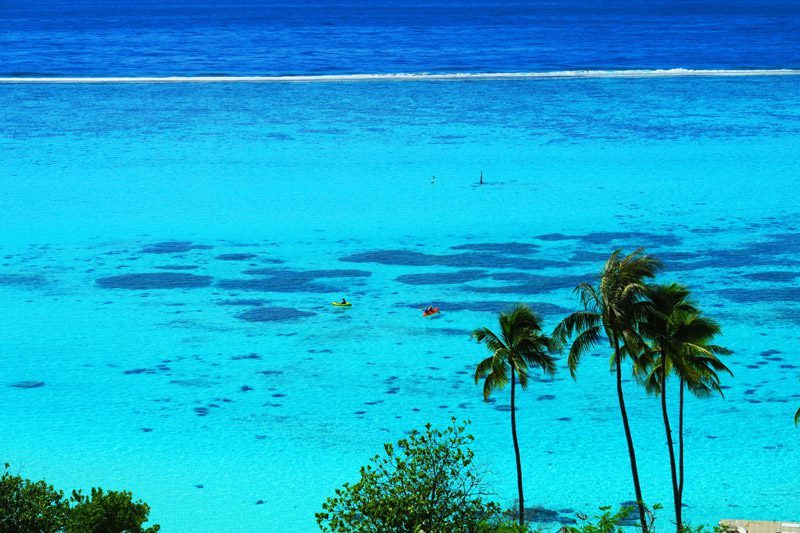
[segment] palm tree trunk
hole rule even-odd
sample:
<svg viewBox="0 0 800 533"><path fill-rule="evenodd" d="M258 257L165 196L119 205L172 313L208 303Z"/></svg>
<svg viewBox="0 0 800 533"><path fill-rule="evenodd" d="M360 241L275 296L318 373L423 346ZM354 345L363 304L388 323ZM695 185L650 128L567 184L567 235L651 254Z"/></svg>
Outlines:
<svg viewBox="0 0 800 533"><path fill-rule="evenodd" d="M676 524L676 533L681 533L682 526L681 524L680 501L675 455L668 413L666 397L666 371L662 363L661 382L661 398L662 412L666 434L669 454L673 493L673 499L675 508Z"/></svg>
<svg viewBox="0 0 800 533"><path fill-rule="evenodd" d="M676 504L677 520L680 525L682 522L682 499L684 483L684 440L683 436L684 420L684 389L685 383L681 379L680 384L679 413L679 472L678 495L678 501Z"/></svg>
<svg viewBox="0 0 800 533"><path fill-rule="evenodd" d="M642 533L648 533L647 519L639 481L638 471L634 448L627 413L625 406L622 385L622 380L621 357L619 346L619 340L614 338L617 381L617 391L620 409L621 414L626 437L637 504L639 512L642 529Z"/></svg>
<svg viewBox="0 0 800 533"><path fill-rule="evenodd" d="M524 516L525 510L524 503L522 477L520 455L516 429L515 406L515 373L513 367L511 369L511 420L512 436L514 447L516 461L517 477L518 490L519 508L519 521L520 525L524 525Z"/></svg>

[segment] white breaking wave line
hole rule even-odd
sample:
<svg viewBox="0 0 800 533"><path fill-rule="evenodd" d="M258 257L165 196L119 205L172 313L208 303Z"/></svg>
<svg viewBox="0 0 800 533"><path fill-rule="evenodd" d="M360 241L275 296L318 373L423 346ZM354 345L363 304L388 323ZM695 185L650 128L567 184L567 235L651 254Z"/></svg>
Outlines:
<svg viewBox="0 0 800 533"><path fill-rule="evenodd" d="M307 82L357 82L380 81L456 81L489 80L560 79L583 78L650 78L673 77L733 77L756 76L800 76L800 69L678 69L628 70L588 70L506 73L420 73L312 75L262 76L145 76L141 77L125 76L99 77L0 77L0 84L21 84L44 83L69 84L136 83L234 83Z"/></svg>

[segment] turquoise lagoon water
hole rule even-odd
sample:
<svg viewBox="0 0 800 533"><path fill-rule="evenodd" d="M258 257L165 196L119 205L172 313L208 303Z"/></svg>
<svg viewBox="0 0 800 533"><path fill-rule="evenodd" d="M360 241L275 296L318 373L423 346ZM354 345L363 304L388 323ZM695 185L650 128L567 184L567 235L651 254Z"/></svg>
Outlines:
<svg viewBox="0 0 800 533"><path fill-rule="evenodd" d="M798 212L796 185L800 166L800 87L796 77L273 84L7 85L0 87L4 106L0 114L0 227L2 231L0 396L3 406L0 456L24 475L67 487L127 488L148 502L164 531L311 531L322 501L385 443L428 421L444 426L450 418L471 419L477 455L502 501L510 503L516 493L506 393L485 404L470 374L484 352L467 337L473 327L493 324L498 310L523 300L541 311L549 327L576 304L570 288L598 271L611 249L645 246L668 264L664 277L691 284L707 311L722 322L735 378L726 378L726 398L687 402L687 517L695 523L729 517L788 519L800 518L800 433L790 421L800 402ZM527 500L569 517L632 498L628 461L605 352L587 358L574 383L563 369L555 379L537 379L520 398L519 426ZM627 391L646 500L665 503L661 526L669 520L669 477L658 403L628 382ZM432 302L445 310L440 317L423 321L419 308ZM345 295L356 304L351 310L334 310L328 303Z"/></svg>

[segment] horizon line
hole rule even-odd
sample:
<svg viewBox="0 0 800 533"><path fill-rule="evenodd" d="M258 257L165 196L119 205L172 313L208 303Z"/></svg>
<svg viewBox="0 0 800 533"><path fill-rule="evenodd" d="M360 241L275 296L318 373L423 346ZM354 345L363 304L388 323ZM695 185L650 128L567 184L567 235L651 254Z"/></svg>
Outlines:
<svg viewBox="0 0 800 533"><path fill-rule="evenodd" d="M589 78L647 78L670 77L729 77L752 76L800 76L800 69L696 69L675 68L671 69L581 70L492 73L410 73L348 74L253 76L117 76L99 77L95 76L47 77L0 77L0 84L50 83L59 84L143 83L207 83L278 82L325 82L366 81L458 81L481 80L548 79Z"/></svg>

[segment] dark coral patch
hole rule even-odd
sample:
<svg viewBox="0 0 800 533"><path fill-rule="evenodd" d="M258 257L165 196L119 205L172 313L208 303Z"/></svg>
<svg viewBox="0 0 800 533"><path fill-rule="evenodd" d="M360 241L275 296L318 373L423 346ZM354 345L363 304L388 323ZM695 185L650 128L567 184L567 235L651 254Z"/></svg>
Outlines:
<svg viewBox="0 0 800 533"><path fill-rule="evenodd" d="M350 278L363 278L371 276L371 272L360 270L347 269L339 270L320 270L300 271L267 268L259 269L244 270L244 274L263 276L258 278L238 280L224 280L219 283L220 288L239 290L250 290L266 292L304 292L323 293L336 292L342 287L317 282L321 279Z"/></svg>
<svg viewBox="0 0 800 533"><path fill-rule="evenodd" d="M466 311L485 312L498 312L505 311L514 307L519 302L509 301L450 301L446 302L434 302L434 304L439 306L442 312ZM528 304L531 309L542 315L559 315L569 312L569 310L557 305L545 302L529 302ZM416 309L420 309L431 304L426 302L408 304L407 307Z"/></svg>
<svg viewBox="0 0 800 533"><path fill-rule="evenodd" d="M800 266L800 261L794 258L800 253L800 234L781 234L771 236L770 240L754 243L750 243L740 248L730 249L709 250L704 258L694 261L669 265L671 270L691 270L703 268L714 268L729 269L762 266L773 268L777 266L792 267Z"/></svg>
<svg viewBox="0 0 800 533"><path fill-rule="evenodd" d="M303 271L272 268L263 268L261 269L253 269L245 270L243 273L250 275L264 275L306 281L313 281L317 279L328 278L348 278L369 277L373 274L369 271L354 269L329 269L307 270Z"/></svg>
<svg viewBox="0 0 800 533"><path fill-rule="evenodd" d="M430 334L432 333L452 336L456 336L469 337L471 333L471 330L455 328L433 328L431 329L426 329L424 334Z"/></svg>
<svg viewBox="0 0 800 533"><path fill-rule="evenodd" d="M140 368L136 369L126 370L122 373L125 375L129 375L150 374L155 374L156 372L155 370L146 368Z"/></svg>
<svg viewBox="0 0 800 533"><path fill-rule="evenodd" d="M336 286L310 282L297 278L289 278L277 276L271 276L264 278L229 280L222 280L217 284L221 288L231 290L241 290L265 292L277 292L284 293L301 292L326 293L337 292L338 288Z"/></svg>
<svg viewBox="0 0 800 533"><path fill-rule="evenodd" d="M199 266L193 265L164 265L160 266L156 266L155 269L166 270L194 270L199 268Z"/></svg>
<svg viewBox="0 0 800 533"><path fill-rule="evenodd" d="M39 388L45 386L45 382L41 381L22 381L14 383L7 386L14 388L26 389L30 389Z"/></svg>
<svg viewBox="0 0 800 533"><path fill-rule="evenodd" d="M397 277L396 281L406 284L415 285L455 284L459 284L487 278L487 272L483 270L461 270L455 272L433 273L406 274Z"/></svg>
<svg viewBox="0 0 800 533"><path fill-rule="evenodd" d="M743 277L754 281L777 282L790 282L799 277L800 277L800 273L781 271L773 271L771 272L761 272L743 275Z"/></svg>
<svg viewBox="0 0 800 533"><path fill-rule="evenodd" d="M605 245L615 242L625 242L634 246L661 245L671 246L680 244L680 239L671 234L660 234L645 232L594 232L582 235L565 235L560 233L556 233L541 235L535 238L546 241L578 240L588 244Z"/></svg>
<svg viewBox="0 0 800 533"><path fill-rule="evenodd" d="M584 250L580 250L573 253L570 259L576 262L605 262L609 256L609 252L599 252ZM683 261L690 260L698 258L698 254L685 252L658 252L658 258L670 266L675 262L679 263Z"/></svg>
<svg viewBox="0 0 800 533"><path fill-rule="evenodd" d="M658 258L665 262L678 261L684 261L696 259L699 255L697 253L687 252L663 251L658 253Z"/></svg>
<svg viewBox="0 0 800 533"><path fill-rule="evenodd" d="M577 238L577 237L566 235L559 233L552 233L548 234L543 234L535 237L536 239L549 242L555 242L565 240L573 240Z"/></svg>
<svg viewBox="0 0 800 533"><path fill-rule="evenodd" d="M526 280L518 284L495 287L465 287L465 290L481 293L525 294L537 294L565 288L573 288L581 283L589 281L589 276L551 276L529 275Z"/></svg>
<svg viewBox="0 0 800 533"><path fill-rule="evenodd" d="M259 307L241 313L235 316L242 320L250 322L277 322L291 320L313 316L315 313L303 311L294 308L278 307Z"/></svg>
<svg viewBox="0 0 800 533"><path fill-rule="evenodd" d="M763 289L725 289L718 291L719 294L732 301L740 303L757 302L795 302L800 301L800 287L792 286L788 287Z"/></svg>
<svg viewBox="0 0 800 533"><path fill-rule="evenodd" d="M675 236L668 233L652 233L637 231L597 231L583 235L565 235L562 233L549 233L544 235L540 235L536 238L542 241L580 241L590 244L606 245L615 242L625 242L635 246L659 245L672 246L681 243L680 239Z"/></svg>
<svg viewBox="0 0 800 533"><path fill-rule="evenodd" d="M228 254L223 254L216 256L216 260L231 261L243 261L253 259L257 257L257 254L243 253L232 253Z"/></svg>
<svg viewBox="0 0 800 533"><path fill-rule="evenodd" d="M260 299L235 299L233 300L224 300L217 302L218 305L225 306L240 306L255 307L262 306L269 302L268 300Z"/></svg>
<svg viewBox="0 0 800 533"><path fill-rule="evenodd" d="M4 275L0 275L0 286L24 287L31 288L39 288L45 286L47 282L43 276L37 275L9 274Z"/></svg>
<svg viewBox="0 0 800 533"><path fill-rule="evenodd" d="M593 244L604 245L617 241L622 241L627 242L637 247L651 245L661 245L672 246L680 244L680 239L673 235L669 234L659 234L643 232L592 232L579 238L584 242Z"/></svg>
<svg viewBox="0 0 800 533"><path fill-rule="evenodd" d="M97 285L104 288L136 290L166 289L187 288L196 288L207 287L211 285L212 276L201 276L190 274L164 272L162 273L151 273L127 274L96 279Z"/></svg>
<svg viewBox="0 0 800 533"><path fill-rule="evenodd" d="M794 256L800 254L800 233L782 233L780 234L774 234L766 241L749 244L746 248L750 253L766 256L791 255Z"/></svg>
<svg viewBox="0 0 800 533"><path fill-rule="evenodd" d="M142 249L142 253L159 254L181 253L193 250L204 250L213 248L212 246L195 244L190 241L168 241L151 244L146 246Z"/></svg>
<svg viewBox="0 0 800 533"><path fill-rule="evenodd" d="M518 257L512 257L501 254L484 252L471 252L451 254L436 255L407 250L375 250L377 251L362 252L339 258L342 262L371 263L402 266L441 266L465 268L510 268L533 269L568 267L572 265L564 261Z"/></svg>
<svg viewBox="0 0 800 533"><path fill-rule="evenodd" d="M571 509L566 509L558 511L541 507L525 507L525 515L526 521L533 523L558 523L564 525L576 524L576 522L573 518L566 515L573 512Z"/></svg>
<svg viewBox="0 0 800 533"><path fill-rule="evenodd" d="M261 356L255 353L251 353L249 354L232 356L231 359L234 360L260 360Z"/></svg>
<svg viewBox="0 0 800 533"><path fill-rule="evenodd" d="M509 242L507 243L482 243L466 244L449 247L453 250L462 250L499 253L510 255L526 255L536 253L540 247L536 244L515 242Z"/></svg>
<svg viewBox="0 0 800 533"><path fill-rule="evenodd" d="M600 262L604 262L608 259L609 255L607 252L596 252L584 250L579 250L574 252L570 258L571 261L578 262L595 263Z"/></svg>

